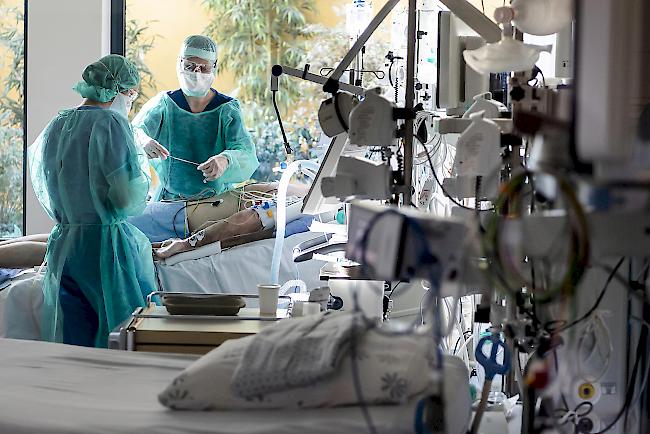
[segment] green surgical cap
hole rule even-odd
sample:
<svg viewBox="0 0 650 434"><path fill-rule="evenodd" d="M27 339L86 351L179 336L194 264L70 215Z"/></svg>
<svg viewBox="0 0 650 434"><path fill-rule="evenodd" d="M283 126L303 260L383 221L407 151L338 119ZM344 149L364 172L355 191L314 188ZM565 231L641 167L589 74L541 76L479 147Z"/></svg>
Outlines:
<svg viewBox="0 0 650 434"><path fill-rule="evenodd" d="M212 63L216 62L217 58L217 45L211 38L200 35L193 35L186 38L183 43L181 48L180 55L183 58L196 57L210 61Z"/></svg>
<svg viewBox="0 0 650 434"><path fill-rule="evenodd" d="M83 79L72 88L83 97L102 102L109 102L119 93L138 86L140 82L140 77L136 66L124 57L119 55L112 54L102 58L86 67L81 75Z"/></svg>

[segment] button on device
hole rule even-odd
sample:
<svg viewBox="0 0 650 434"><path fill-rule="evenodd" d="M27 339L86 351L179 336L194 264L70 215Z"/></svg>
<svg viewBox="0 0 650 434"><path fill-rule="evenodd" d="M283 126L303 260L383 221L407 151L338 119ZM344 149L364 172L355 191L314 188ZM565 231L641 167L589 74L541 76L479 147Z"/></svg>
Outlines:
<svg viewBox="0 0 650 434"><path fill-rule="evenodd" d="M578 390L578 394L581 399L588 400L593 398L596 392L594 385L590 383L583 383L579 386Z"/></svg>

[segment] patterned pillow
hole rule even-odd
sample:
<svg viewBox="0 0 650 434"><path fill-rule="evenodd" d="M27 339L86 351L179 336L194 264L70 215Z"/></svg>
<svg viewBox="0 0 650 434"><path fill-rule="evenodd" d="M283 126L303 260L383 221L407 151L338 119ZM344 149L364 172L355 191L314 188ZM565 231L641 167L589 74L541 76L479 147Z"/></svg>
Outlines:
<svg viewBox="0 0 650 434"><path fill-rule="evenodd" d="M344 357L339 370L334 377L307 387L301 387L247 399L239 398L231 393L230 384L231 378L247 346L254 337L250 336L242 339L230 340L199 359L183 371L159 396L159 402L172 409L183 410L230 410L272 408L312 408L354 405L359 403L352 376L352 365L350 356ZM424 395L430 389L430 374L431 359L429 352L431 345L429 336L387 336L371 330L362 337L355 353L363 398L369 405L400 404ZM445 394L449 396L447 402L453 402L460 407L460 412L469 415L470 402L467 369L457 357L446 356L444 362Z"/></svg>

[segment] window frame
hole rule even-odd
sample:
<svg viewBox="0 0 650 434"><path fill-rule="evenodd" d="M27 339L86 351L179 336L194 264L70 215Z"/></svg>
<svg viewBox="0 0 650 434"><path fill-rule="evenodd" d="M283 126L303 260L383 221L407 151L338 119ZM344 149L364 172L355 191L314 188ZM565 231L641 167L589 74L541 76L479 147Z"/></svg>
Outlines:
<svg viewBox="0 0 650 434"><path fill-rule="evenodd" d="M118 54L124 56L126 52L126 0L111 0L111 20L110 24L111 32L111 45L110 50L111 54Z"/></svg>
<svg viewBox="0 0 650 434"><path fill-rule="evenodd" d="M22 164L22 232L22 236L26 236L27 220L27 167L28 163L27 158L27 100L27 70L28 64L27 60L28 52L27 54L28 45L27 41L28 35L28 0L24 0L23 7L23 63L23 118L22 122L23 132L22 142L23 147Z"/></svg>
<svg viewBox="0 0 650 434"><path fill-rule="evenodd" d="M23 141L22 152L22 236L25 236L27 227L27 211L28 161L27 154L28 148L27 139L28 133L27 100L28 84L27 80L28 70L28 25L29 19L28 0L24 0L23 5L23 45L24 62L23 75L23 116L22 127L23 131L22 140ZM126 11L126 0L110 0L111 11L110 20L110 28L111 32L110 41L110 53L124 55L125 51Z"/></svg>

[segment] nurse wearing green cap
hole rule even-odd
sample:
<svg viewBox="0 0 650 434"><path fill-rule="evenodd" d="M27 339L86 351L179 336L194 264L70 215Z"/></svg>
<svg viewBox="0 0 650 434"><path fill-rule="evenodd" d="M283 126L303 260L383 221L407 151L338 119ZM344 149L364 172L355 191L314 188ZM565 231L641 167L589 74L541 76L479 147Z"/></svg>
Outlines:
<svg viewBox="0 0 650 434"><path fill-rule="evenodd" d="M79 107L61 111L47 126L29 149L30 172L34 189L41 204L56 224L49 237L46 257L47 269L43 284L44 303L42 323L42 339L79 345L106 347L109 332L123 321L139 306L145 306L146 295L156 289L150 244L144 234L126 221L128 216L140 214L144 208L150 181L141 169L147 158L140 158L127 117L140 80L136 67L122 56L109 55L86 67L79 83L72 88L86 99Z"/></svg>
<svg viewBox="0 0 650 434"><path fill-rule="evenodd" d="M145 104L133 122L137 140L151 160L161 181L161 185L154 199L159 200L179 200L193 198L210 188L212 194L219 194L232 188L234 184L248 180L259 165L253 141L244 126L238 101L211 88L216 75L217 47L213 40L205 36L196 35L186 38L182 45L177 64L177 74L180 85L179 90L160 93Z"/></svg>

